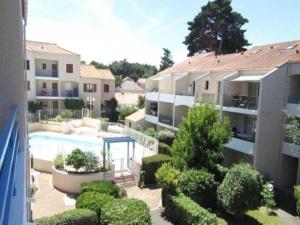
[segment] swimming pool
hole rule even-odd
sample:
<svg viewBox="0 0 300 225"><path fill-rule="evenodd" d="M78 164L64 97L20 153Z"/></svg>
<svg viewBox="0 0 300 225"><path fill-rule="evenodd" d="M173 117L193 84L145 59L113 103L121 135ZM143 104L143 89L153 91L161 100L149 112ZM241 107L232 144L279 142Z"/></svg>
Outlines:
<svg viewBox="0 0 300 225"><path fill-rule="evenodd" d="M74 149L78 148L85 152L90 151L94 152L101 160L102 158L101 154L103 147L103 142L102 138L95 137L91 137L80 135L69 135L51 132L36 132L29 135L29 140L30 152L34 158L50 161L54 159L57 154L62 154L66 156ZM122 166L128 169L127 160L127 143L115 143L111 144L110 153L111 158L114 162L117 171ZM139 162L143 156L146 149L142 146L136 143L135 150L135 160ZM129 153L130 157L132 154L132 144L130 144ZM123 165L121 165L121 160L123 161Z"/></svg>

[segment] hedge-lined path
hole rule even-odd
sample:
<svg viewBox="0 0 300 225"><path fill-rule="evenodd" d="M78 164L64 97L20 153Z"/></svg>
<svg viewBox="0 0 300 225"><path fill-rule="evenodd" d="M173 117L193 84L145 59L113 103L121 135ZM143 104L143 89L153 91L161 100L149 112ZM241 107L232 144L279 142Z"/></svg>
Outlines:
<svg viewBox="0 0 300 225"><path fill-rule="evenodd" d="M32 207L33 219L40 218L46 216L51 216L55 214L63 212L75 208L75 200L69 198L66 194L59 191L52 186L52 175L45 173L34 172L35 182L39 190L34 195L35 202L32 202Z"/></svg>
<svg viewBox="0 0 300 225"><path fill-rule="evenodd" d="M156 209L151 211L151 217L152 225L173 225L173 223L172 223L166 219L163 215L163 210L162 208L158 208Z"/></svg>
<svg viewBox="0 0 300 225"><path fill-rule="evenodd" d="M127 194L128 198L135 198L143 201L146 202L146 203L150 209L154 209L158 208L161 204L161 188L153 187L146 187L142 189L138 187L134 186L136 187L131 187L126 189Z"/></svg>

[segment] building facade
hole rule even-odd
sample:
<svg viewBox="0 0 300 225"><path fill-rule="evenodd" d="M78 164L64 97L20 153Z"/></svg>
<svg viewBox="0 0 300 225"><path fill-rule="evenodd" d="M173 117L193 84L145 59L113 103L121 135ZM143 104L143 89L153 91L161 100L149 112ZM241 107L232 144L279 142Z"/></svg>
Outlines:
<svg viewBox="0 0 300 225"><path fill-rule="evenodd" d="M81 99L89 105L91 101L87 101L87 97L91 98L94 100L89 107L97 111L101 111L101 105L104 101L114 97L115 89L115 79L110 70L100 70L91 65L80 64L80 55L69 51L58 46L52 43L48 43L31 41L27 41L26 50L27 48L27 59L26 63L27 73L27 89L28 101L33 101L41 104L44 109L48 109L61 110L65 108L64 101L66 99Z"/></svg>
<svg viewBox="0 0 300 225"><path fill-rule="evenodd" d="M285 142L284 131L283 127L288 116L300 117L299 109L300 89L300 41L281 43L253 47L245 52L216 56L212 53L204 53L196 55L146 80L146 109L145 120L156 125L159 130L167 128L176 131L182 119L187 114L189 107L203 103L209 103L215 105L220 111L220 116L229 118L233 136L225 146L224 155L224 163L228 165L238 161L245 161L250 163L262 173L271 177L277 186L283 189L289 189L293 185L300 182L300 146Z"/></svg>
<svg viewBox="0 0 300 225"><path fill-rule="evenodd" d="M0 72L1 76L0 89L0 183L0 224L11 225L21 225L30 224L31 218L30 199L31 195L30 182L30 164L27 141L28 140L26 122L27 115L26 86L26 78L25 63L26 59L25 42L25 32L27 9L27 0L2 0L0 3L0 26L3 30L0 36Z"/></svg>

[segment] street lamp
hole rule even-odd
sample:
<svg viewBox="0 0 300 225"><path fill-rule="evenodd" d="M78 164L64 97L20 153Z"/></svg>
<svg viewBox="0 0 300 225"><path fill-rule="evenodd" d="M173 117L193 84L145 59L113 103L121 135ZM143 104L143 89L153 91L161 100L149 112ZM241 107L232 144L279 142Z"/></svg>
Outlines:
<svg viewBox="0 0 300 225"><path fill-rule="evenodd" d="M95 101L95 97L89 96L88 95L87 99L89 111L89 115L91 118L91 111L94 105Z"/></svg>

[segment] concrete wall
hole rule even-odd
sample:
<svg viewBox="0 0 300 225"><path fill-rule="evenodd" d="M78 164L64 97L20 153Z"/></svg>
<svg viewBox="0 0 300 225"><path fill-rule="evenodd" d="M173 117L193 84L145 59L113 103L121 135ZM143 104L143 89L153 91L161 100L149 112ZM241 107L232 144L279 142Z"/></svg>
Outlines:
<svg viewBox="0 0 300 225"><path fill-rule="evenodd" d="M282 109L284 109L286 104L287 80L288 69L287 65L284 65L273 72L271 72L260 81L260 90L257 121L256 138L255 147L254 166L262 173L269 176L274 180L275 184L280 186L280 177L281 151L282 137L281 133L282 129L283 113Z"/></svg>

